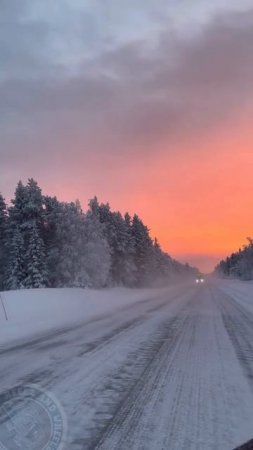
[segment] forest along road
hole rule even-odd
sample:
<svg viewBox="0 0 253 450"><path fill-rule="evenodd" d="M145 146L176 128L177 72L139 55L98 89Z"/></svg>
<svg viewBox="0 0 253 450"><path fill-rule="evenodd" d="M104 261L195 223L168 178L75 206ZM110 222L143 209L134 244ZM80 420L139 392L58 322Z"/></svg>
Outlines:
<svg viewBox="0 0 253 450"><path fill-rule="evenodd" d="M136 449L143 450L231 450L253 438L253 313L236 300L236 295L225 293L221 283L215 285L213 281L202 286L188 285L178 287L177 291L164 293L159 297L136 303L78 326L52 333L5 349L0 352L0 394L11 388L31 383L37 384L55 395L64 408L68 423L66 450L132 450Z"/></svg>

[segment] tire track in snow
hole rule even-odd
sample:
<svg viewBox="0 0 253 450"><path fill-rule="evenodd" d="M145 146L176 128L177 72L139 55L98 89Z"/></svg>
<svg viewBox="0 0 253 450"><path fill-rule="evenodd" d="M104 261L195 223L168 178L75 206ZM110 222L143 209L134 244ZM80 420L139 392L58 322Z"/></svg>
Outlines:
<svg viewBox="0 0 253 450"><path fill-rule="evenodd" d="M151 298L143 300L133 304L122 307L111 313L98 316L91 320L67 327L52 331L19 344L14 344L0 351L0 355L3 362L1 366L0 376L2 384L7 377L10 388L11 379L16 373L16 355L19 351L19 356L23 355L23 362L22 369L24 373L18 378L32 382L34 373L34 379L39 380L39 367L41 364L38 357L39 352L44 352L40 357L44 359L48 354L51 360L46 361L55 379L57 378L56 371L58 366L63 376L67 375L70 364L70 359L74 359L78 356L81 357L86 354L91 354L102 349L116 338L139 324L147 319L147 314L152 311L158 311L166 306L168 303L173 302L183 294L181 290L168 298L164 292L158 299ZM46 388L51 379L47 379L43 386ZM57 354L55 358L51 357L53 353ZM34 370L30 369L35 364ZM96 330L95 339L94 336L94 330ZM101 333L99 325L101 322Z"/></svg>
<svg viewBox="0 0 253 450"><path fill-rule="evenodd" d="M17 367L17 354L13 350L8 354L2 355L1 366L5 367L6 375L1 377L1 390L28 383L40 383L42 387L52 390L63 404L66 410L73 428L70 438L78 441L78 435L82 439L82 430L85 429L85 436L89 431L89 423L88 416L91 411L95 412L96 423L104 425L105 421L108 416L108 409L115 405L125 388L130 385L138 377L151 353L156 351L157 338L150 343L150 333L159 332L162 321L168 321L168 312L180 309L189 300L195 289L178 289L173 296L169 293L152 300L144 301L130 308L124 308L124 313L118 310L113 314L102 319L92 321L82 328L75 330L66 330L64 337L59 335L60 343L56 338L55 332L52 336L52 341L43 339L31 346L28 342L24 349L15 347L21 364ZM101 407L101 398L104 398L106 392L109 396L109 405ZM82 444L75 445L71 440L70 448L83 448ZM83 422L80 411L88 413ZM113 386L107 386L113 379Z"/></svg>
<svg viewBox="0 0 253 450"><path fill-rule="evenodd" d="M146 404L152 402L152 409L155 414L156 409L155 405L159 400L162 388L167 382L168 373L173 367L174 359L180 347L181 343L188 331L187 323L190 319L189 312L192 306L192 302L196 302L196 297L193 297L171 321L169 321L160 334L157 341L157 347L148 360L139 378L129 391L126 392L124 397L119 403L110 422L97 443L94 448L94 443L89 446L89 450L122 449L135 449L133 436L139 435L138 425ZM178 391L175 398L179 399L185 374L177 385ZM144 438L144 442L141 445L138 439L136 448L141 449L150 448ZM175 409L178 409L178 405L174 404ZM147 440L150 436L150 430L148 434ZM165 448L158 445L157 448Z"/></svg>
<svg viewBox="0 0 253 450"><path fill-rule="evenodd" d="M170 310L181 311L191 300L194 294L192 290L191 294L178 295L164 303L164 309L161 314L161 305L152 309L152 314L147 315L142 323L122 334L121 338L107 343L103 349L98 349L93 353L86 355L87 367L80 370L72 377L65 377L71 381L70 386L66 391L66 382L65 384L63 396L71 395L71 401L77 406L71 410L72 424L70 428L74 431L76 421L77 425L76 435L82 436L71 441L71 449L93 449L99 433L107 426L123 397L127 396L132 387L142 375L143 370L157 352L168 333L168 329L172 331L175 317L170 317ZM81 386L76 398L71 393L71 387L74 384ZM80 408L83 412L84 419L83 426L86 432L82 433L79 415ZM94 421L92 416L95 410ZM87 386L83 386L84 380Z"/></svg>
<svg viewBox="0 0 253 450"><path fill-rule="evenodd" d="M241 305L237 303L235 299L228 294L220 290L221 294L217 303L220 308L222 314L223 322L234 348L239 361L248 380L251 388L253 391L253 314Z"/></svg>
<svg viewBox="0 0 253 450"><path fill-rule="evenodd" d="M169 340L169 335L160 340L160 346L153 358L149 360L140 378L119 402L117 407L95 446L94 442L82 448L92 450L211 450L229 450L249 438L253 423L250 415L253 411L248 388L241 376L241 371L223 323L219 308L213 300L210 289L206 286L196 291L195 297L181 313L177 315L174 329ZM233 371L230 377L230 366Z"/></svg>

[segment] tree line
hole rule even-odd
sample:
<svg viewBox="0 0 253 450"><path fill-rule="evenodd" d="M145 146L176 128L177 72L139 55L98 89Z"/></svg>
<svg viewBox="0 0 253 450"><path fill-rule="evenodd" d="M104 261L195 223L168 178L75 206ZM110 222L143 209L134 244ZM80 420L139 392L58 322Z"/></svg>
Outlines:
<svg viewBox="0 0 253 450"><path fill-rule="evenodd" d="M111 286L125 286L129 287L148 286L154 283L168 282L172 277L192 274L195 270L187 264L181 264L170 257L167 253L163 252L157 240L151 238L147 227L136 214L132 218L127 212L124 216L119 212L112 212L109 204L99 203L96 197L90 200L87 212L83 211L79 202L60 202L56 197L44 196L35 179L29 179L26 185L19 181L14 196L8 208L3 197L0 193L0 290L6 290L24 288L59 287L86 287L101 288Z"/></svg>
<svg viewBox="0 0 253 450"><path fill-rule="evenodd" d="M253 239L249 237L247 239L248 243L243 248L238 251L233 253L228 257L220 262L215 269L215 273L220 276L234 278L238 278L242 280L253 280Z"/></svg>

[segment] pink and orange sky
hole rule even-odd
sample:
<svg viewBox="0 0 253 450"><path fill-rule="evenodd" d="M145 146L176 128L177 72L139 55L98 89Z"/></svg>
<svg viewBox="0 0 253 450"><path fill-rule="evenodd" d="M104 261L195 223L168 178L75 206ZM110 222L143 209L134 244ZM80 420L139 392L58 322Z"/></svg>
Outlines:
<svg viewBox="0 0 253 450"><path fill-rule="evenodd" d="M0 190L7 199L11 198L18 180L34 176L45 193L54 194L62 200L73 200L79 198L85 209L88 199L96 194L100 201L109 201L111 208L138 214L150 228L153 236L157 236L164 249L177 259L196 265L203 271L210 271L220 259L243 245L252 233L253 213L251 209L253 194L253 138L252 123L253 101L253 1L204 0L172 2L149 0L122 1L118 0L59 0L42 2L33 0L4 0L1 5L0 50Z"/></svg>

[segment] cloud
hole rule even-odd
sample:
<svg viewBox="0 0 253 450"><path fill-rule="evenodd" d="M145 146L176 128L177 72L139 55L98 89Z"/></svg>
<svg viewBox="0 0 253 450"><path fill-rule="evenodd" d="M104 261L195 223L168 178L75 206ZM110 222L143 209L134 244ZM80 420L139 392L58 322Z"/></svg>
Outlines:
<svg viewBox="0 0 253 450"><path fill-rule="evenodd" d="M189 23L201 23L197 32L184 34L180 14L189 4L185 1L177 8L166 10L167 21L162 19L162 9L155 6L155 2L137 2L137 21L141 26L138 33L134 33L131 18L133 14L133 3L129 3L125 10L127 26L117 35L120 12L117 2L108 1L106 5L112 7L102 21L101 12L105 12L105 5L98 1L92 9L91 2L70 2L65 0L63 10L56 1L53 8L47 1L42 8L41 2L21 2L14 0L10 9L10 3L4 0L2 20L0 57L4 68L0 76L0 129L2 145L0 156L2 162L8 163L9 154L23 165L27 164L22 155L31 154L30 164L34 166L42 151L45 159L57 159L60 154L68 159L69 148L75 157L94 155L111 158L120 153L126 160L133 151L141 158L147 153L157 152L160 143L166 143L167 149L172 144L180 144L188 139L214 130L242 110L245 104L252 102L253 59L252 53L253 37L253 10L227 12L215 16L214 11L207 21L206 9L199 7L184 26L186 31ZM73 72L71 69L71 61L75 61ZM105 24L104 34L99 31Z"/></svg>
<svg viewBox="0 0 253 450"><path fill-rule="evenodd" d="M252 103L253 58L251 49L253 44L253 10L244 14L238 14L227 17L217 18L200 35L189 41L175 41L171 44L172 39L169 32L164 32L155 54L149 57L138 56L141 47L136 46L135 52L123 53L118 52L114 61L114 67L122 77L126 76L128 83L126 89L130 93L126 103L128 107L128 115L122 117L122 129L126 129L125 138L140 141L152 138L152 144L163 138L170 140L179 135L189 137L220 125L224 126L224 121L240 111L247 102Z"/></svg>
<svg viewBox="0 0 253 450"><path fill-rule="evenodd" d="M82 109L84 113L91 111L101 100L101 110L105 106L104 102L121 112L124 120L129 112L136 128L136 118L140 117L140 124L148 117L147 122L150 127L149 117L154 109L154 123L156 115L160 121L159 108L161 109L161 116L166 116L167 109L169 120L174 111L177 118L179 109L185 118L184 110L209 115L213 109L216 115L217 109L224 110L231 106L231 102L245 99L251 91L251 84L253 68L252 46L253 40L253 11L217 18L197 36L188 41L178 39L170 30L162 31L157 45L152 49L143 41L135 41L117 48L116 50L106 51L101 55L83 63L80 67L81 72L72 77L66 77L64 72L54 77L47 71L43 72L40 64L42 57L40 51L37 60L37 69L41 76L34 80L22 74L17 78L10 77L2 83L2 96L1 109L8 108L22 112L32 110ZM26 49L26 58L17 47L18 58L14 58L16 62L23 61L23 67L29 62L35 65L34 41L29 51ZM25 24L26 35L18 44L24 48L24 41L32 40L32 30ZM108 111L104 110L106 117Z"/></svg>

